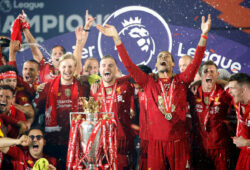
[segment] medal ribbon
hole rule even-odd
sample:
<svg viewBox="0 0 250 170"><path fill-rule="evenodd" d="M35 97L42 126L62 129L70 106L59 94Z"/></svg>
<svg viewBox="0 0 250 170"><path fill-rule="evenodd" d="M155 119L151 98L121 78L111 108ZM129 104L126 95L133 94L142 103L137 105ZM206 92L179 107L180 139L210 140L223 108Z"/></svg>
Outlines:
<svg viewBox="0 0 250 170"><path fill-rule="evenodd" d="M209 117L209 109L206 108L208 105L209 107L212 102L213 100L214 102L214 94L216 90L216 85L215 85L212 91L209 96L209 102L207 106L205 104L204 106L203 100L203 96L202 87L200 87L198 91L200 96L202 100L203 109L204 107L206 111L206 113L204 121L204 127L206 127Z"/></svg>
<svg viewBox="0 0 250 170"><path fill-rule="evenodd" d="M241 114L240 116L241 105L239 101L237 112L237 125L236 132L236 136L239 137L240 128L240 124Z"/></svg>
<svg viewBox="0 0 250 170"><path fill-rule="evenodd" d="M101 81L101 90L103 98L103 102L105 110L105 112L111 112L112 110L115 97L116 89L117 85L117 81L115 81L114 88L113 86L111 97L110 106L109 104L109 109L107 108L106 95L105 90L104 92L105 88L103 84L103 81Z"/></svg>
<svg viewBox="0 0 250 170"><path fill-rule="evenodd" d="M171 113L171 107L173 102L172 97L173 99L173 92L175 88L175 79L173 79L170 86L169 92L170 94L169 93L169 98L167 98L166 90L162 82L159 80L159 85L160 83L163 99L166 113Z"/></svg>

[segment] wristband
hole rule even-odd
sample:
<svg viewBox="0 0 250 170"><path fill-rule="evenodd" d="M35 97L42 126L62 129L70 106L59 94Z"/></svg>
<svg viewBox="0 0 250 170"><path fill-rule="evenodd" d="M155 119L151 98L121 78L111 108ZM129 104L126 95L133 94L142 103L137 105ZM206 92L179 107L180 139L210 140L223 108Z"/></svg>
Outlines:
<svg viewBox="0 0 250 170"><path fill-rule="evenodd" d="M202 38L207 39L208 39L208 36L204 35L201 35Z"/></svg>
<svg viewBox="0 0 250 170"><path fill-rule="evenodd" d="M86 29L84 28L82 29L86 32L90 32L90 29Z"/></svg>

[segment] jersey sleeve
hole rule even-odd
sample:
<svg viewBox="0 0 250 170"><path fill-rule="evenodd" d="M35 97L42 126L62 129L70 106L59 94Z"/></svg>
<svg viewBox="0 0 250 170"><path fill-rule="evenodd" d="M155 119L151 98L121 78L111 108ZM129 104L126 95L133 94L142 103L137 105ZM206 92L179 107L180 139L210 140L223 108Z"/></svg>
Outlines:
<svg viewBox="0 0 250 170"><path fill-rule="evenodd" d="M44 111L45 111L45 106L48 92L50 84L51 83L47 83L44 88L44 90L39 92L37 91L34 100L33 98L32 104L35 109L35 110Z"/></svg>
<svg viewBox="0 0 250 170"><path fill-rule="evenodd" d="M202 57L203 58L206 47L204 46L197 46L196 51L194 57L192 61L187 67L184 72L183 71L180 75L179 73L179 78L184 82L187 84L189 84L193 81L196 74L199 68L202 61Z"/></svg>
<svg viewBox="0 0 250 170"><path fill-rule="evenodd" d="M7 153L7 155L11 157L11 159L16 161L21 160L25 156L23 151L19 148L16 146L12 146L10 147L9 148L9 149Z"/></svg>
<svg viewBox="0 0 250 170"><path fill-rule="evenodd" d="M151 77L142 71L141 70L141 69L134 64L128 54L123 44L119 44L121 45L116 46L120 57L124 65L130 74L137 84L139 84L142 88L146 85L146 81L147 83Z"/></svg>

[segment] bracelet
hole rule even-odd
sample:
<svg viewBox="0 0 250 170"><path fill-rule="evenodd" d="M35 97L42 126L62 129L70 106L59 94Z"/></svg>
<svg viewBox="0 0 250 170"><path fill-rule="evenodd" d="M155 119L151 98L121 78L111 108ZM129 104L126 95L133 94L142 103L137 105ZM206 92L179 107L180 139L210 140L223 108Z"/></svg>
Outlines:
<svg viewBox="0 0 250 170"><path fill-rule="evenodd" d="M208 36L204 35L201 35L202 38L207 39L208 39Z"/></svg>
<svg viewBox="0 0 250 170"><path fill-rule="evenodd" d="M90 29L86 29L84 28L82 29L86 32L90 32Z"/></svg>

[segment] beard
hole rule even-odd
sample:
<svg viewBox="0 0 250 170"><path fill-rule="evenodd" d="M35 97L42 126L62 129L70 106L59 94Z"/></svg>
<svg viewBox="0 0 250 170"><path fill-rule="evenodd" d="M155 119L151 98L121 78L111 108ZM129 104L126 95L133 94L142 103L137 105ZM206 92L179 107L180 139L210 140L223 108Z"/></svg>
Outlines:
<svg viewBox="0 0 250 170"><path fill-rule="evenodd" d="M166 73L164 72L168 73L171 71L167 68L165 68L158 71L161 73Z"/></svg>

